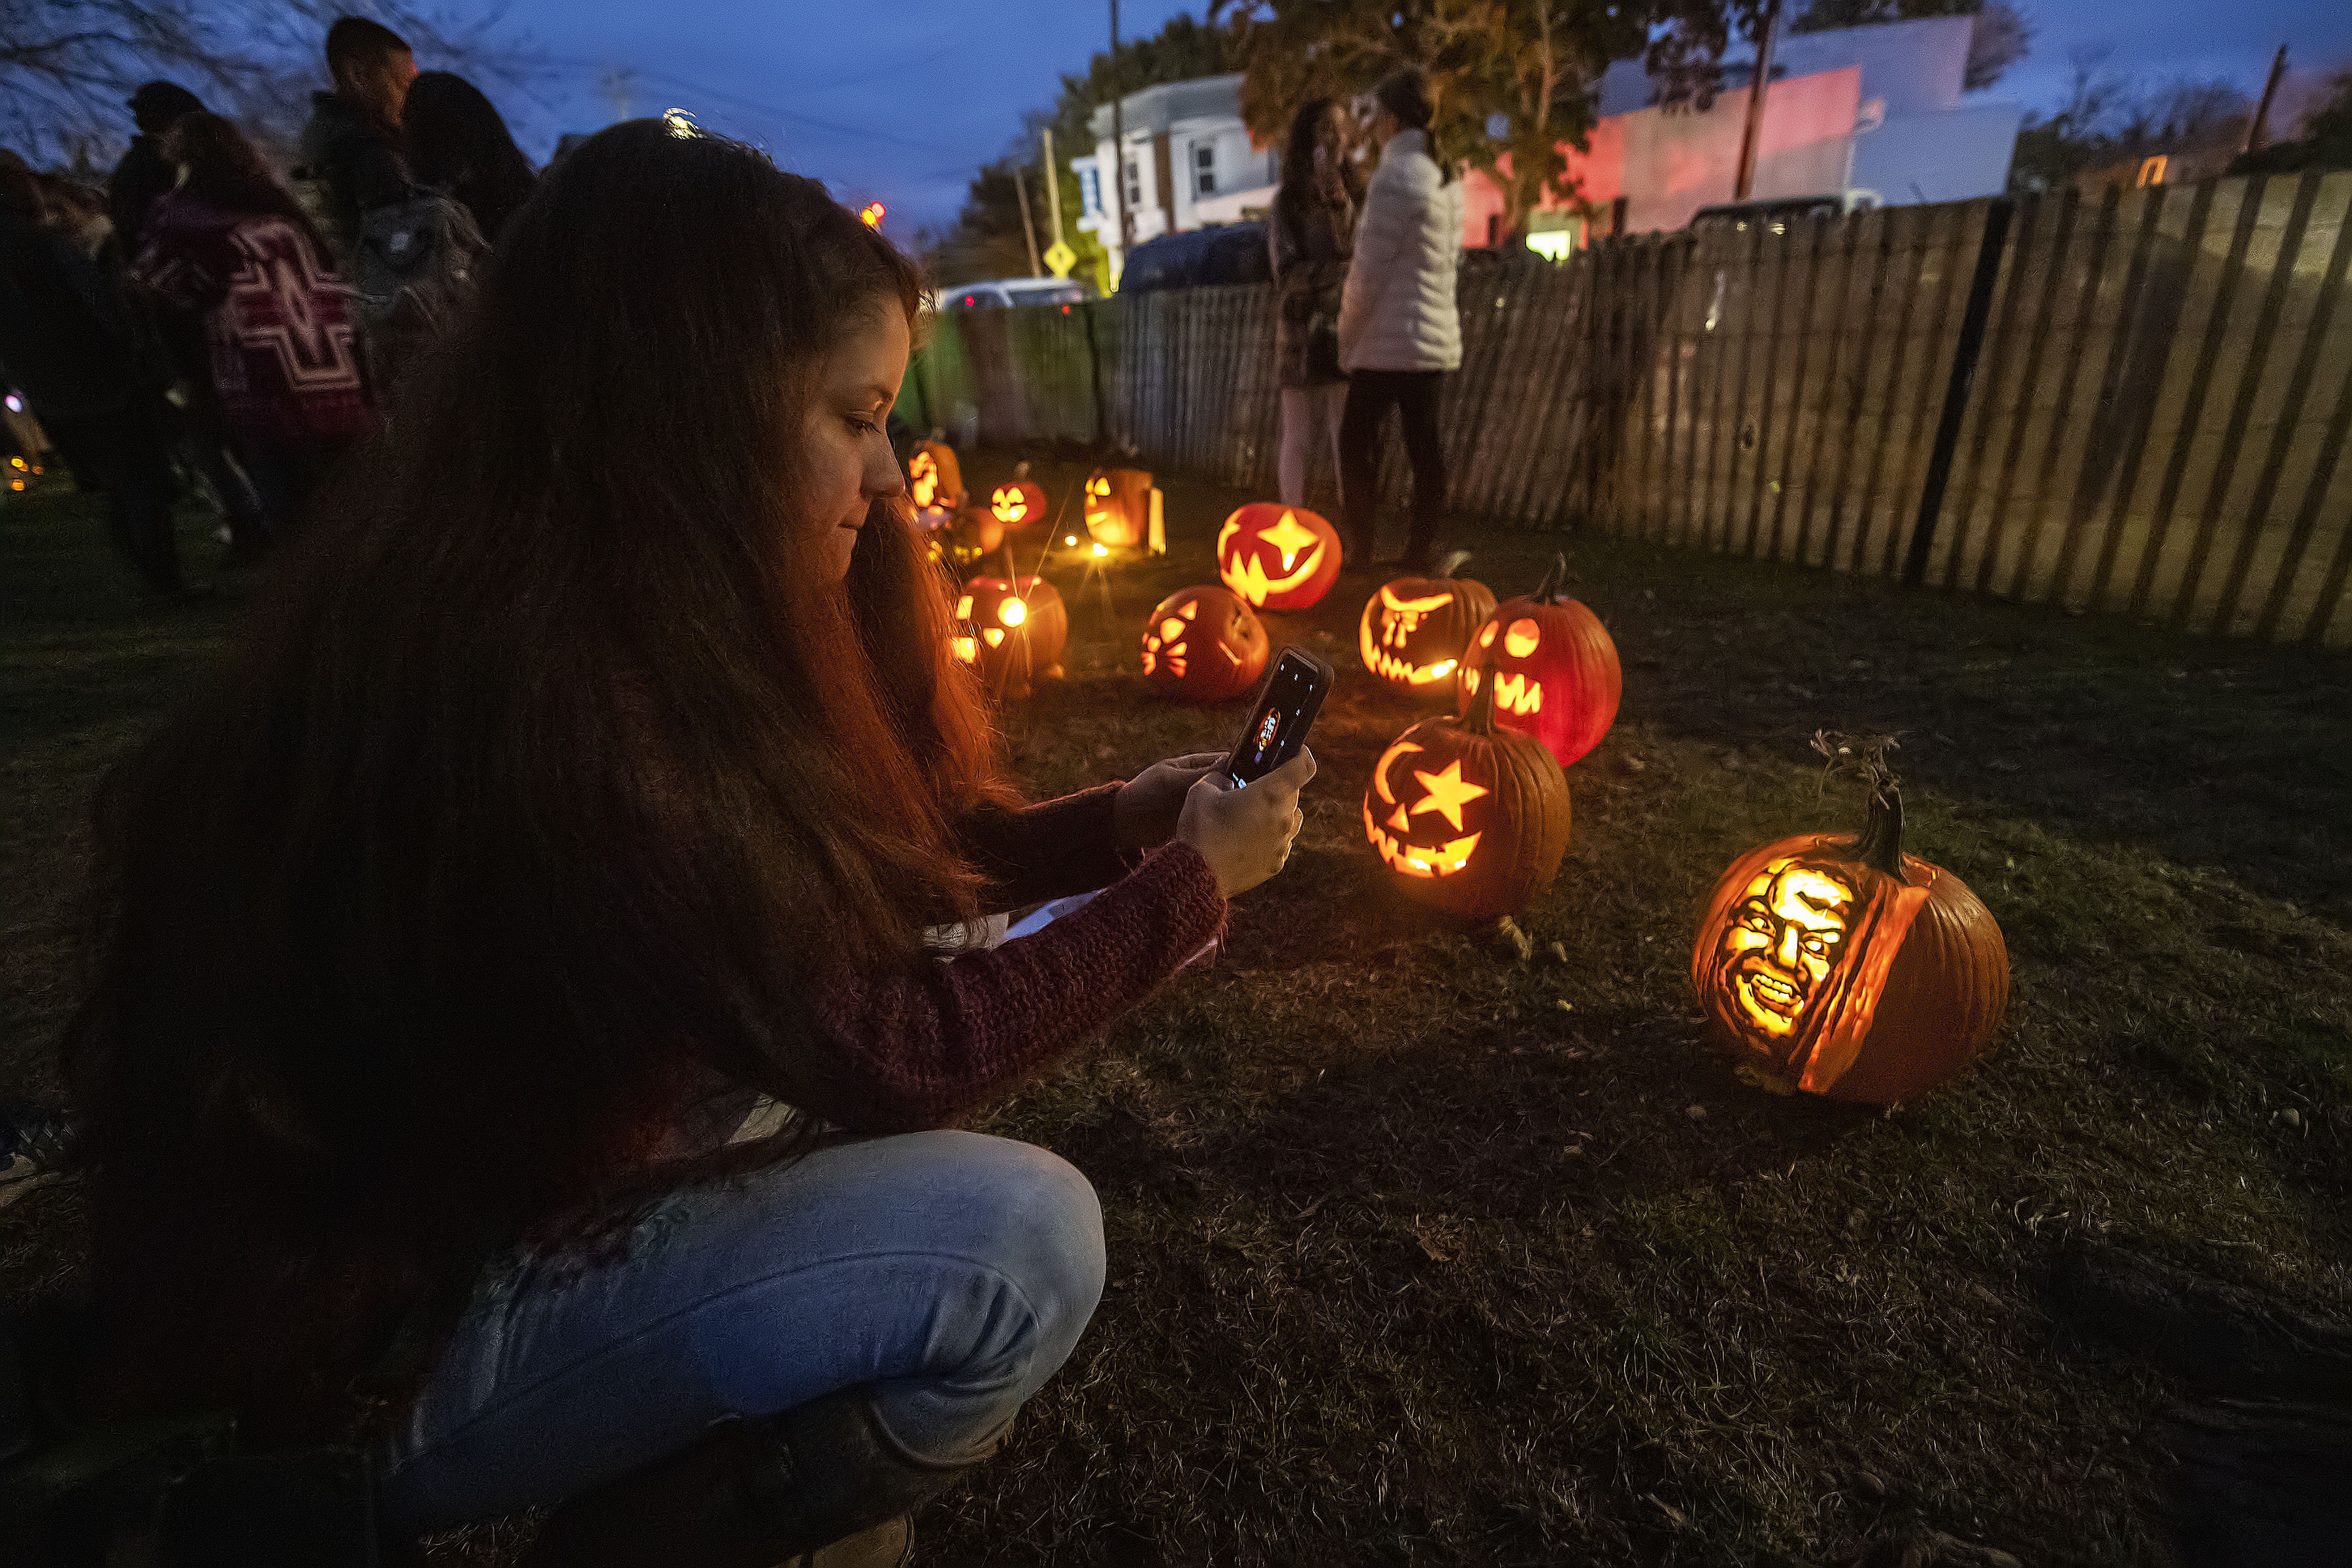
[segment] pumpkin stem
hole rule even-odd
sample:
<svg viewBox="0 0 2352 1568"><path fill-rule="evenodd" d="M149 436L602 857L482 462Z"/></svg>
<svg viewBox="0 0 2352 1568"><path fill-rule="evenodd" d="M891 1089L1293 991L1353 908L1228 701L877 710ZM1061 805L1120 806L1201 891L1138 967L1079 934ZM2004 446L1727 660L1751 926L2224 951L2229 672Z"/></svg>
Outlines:
<svg viewBox="0 0 2352 1568"><path fill-rule="evenodd" d="M1495 731L1493 714L1496 681L1491 678L1493 670L1489 667L1486 678L1481 679L1476 691L1460 721L1460 726L1465 732L1475 735L1492 735Z"/></svg>
<svg viewBox="0 0 2352 1568"><path fill-rule="evenodd" d="M1903 877L1903 837L1904 816L1899 778L1892 768L1888 754L1900 746L1893 736L1848 737L1832 731L1817 731L1811 742L1812 749L1825 759L1823 782L1843 770L1860 773L1870 793L1866 824L1846 851L1858 860L1898 879Z"/></svg>
<svg viewBox="0 0 2352 1568"><path fill-rule="evenodd" d="M1548 569L1530 597L1536 604L1548 604L1551 602L1550 594L1555 580L1565 576L1565 553L1556 553L1552 565Z"/></svg>

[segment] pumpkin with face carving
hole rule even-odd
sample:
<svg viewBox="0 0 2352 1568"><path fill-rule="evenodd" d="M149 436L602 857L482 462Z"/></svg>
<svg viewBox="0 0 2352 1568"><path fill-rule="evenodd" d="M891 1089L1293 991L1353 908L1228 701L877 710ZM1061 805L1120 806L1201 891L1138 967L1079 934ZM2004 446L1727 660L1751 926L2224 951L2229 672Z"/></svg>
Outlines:
<svg viewBox="0 0 2352 1568"><path fill-rule="evenodd" d="M994 518L1009 531L1020 531L1044 525L1048 520L1048 501L1044 488L1023 476L996 487L992 492L990 510Z"/></svg>
<svg viewBox="0 0 2352 1568"><path fill-rule="evenodd" d="M1223 587L1208 585L1180 589L1153 609L1142 634L1140 668L1160 693L1193 701L1213 703L1245 694L1255 687L1267 659L1269 642L1264 626L1245 604Z"/></svg>
<svg viewBox="0 0 2352 1568"><path fill-rule="evenodd" d="M1219 531L1215 550L1220 576L1226 586L1257 608L1278 611L1303 610L1318 603L1339 575L1341 550L1337 532L1327 520L1307 510L1271 503L1251 503L1232 513Z"/></svg>
<svg viewBox="0 0 2352 1568"><path fill-rule="evenodd" d="M1055 668L1066 641L1068 627L1067 608L1054 586L1037 576L1015 578L976 577L965 585L954 611L961 623L954 636L954 656L976 668L985 686L1002 697L1015 699L1029 696L1033 679Z"/></svg>
<svg viewBox="0 0 2352 1568"><path fill-rule="evenodd" d="M1160 503L1150 472L1125 468L1094 470L1084 486L1084 518L1087 532L1095 542L1118 550L1146 546L1150 541L1153 523ZM1156 552L1165 545L1152 545Z"/></svg>
<svg viewBox="0 0 2352 1568"><path fill-rule="evenodd" d="M1714 888L1698 929L1692 959L1692 980L1714 1036L1738 1054L1750 1075L1784 1090L1791 1087L1834 1099L1884 1105L1913 1096L1960 1071L1990 1041L2005 1010L2010 966L2000 929L1980 900L1954 875L1902 851L1902 798L1892 774L1875 776L1867 823L1859 837L1811 833L1765 845L1740 856Z"/></svg>
<svg viewBox="0 0 2352 1568"><path fill-rule="evenodd" d="M1005 536L1005 526L987 509L973 506L957 509L944 532L951 556L959 566L969 568L1000 547Z"/></svg>
<svg viewBox="0 0 2352 1568"><path fill-rule="evenodd" d="M1360 649L1365 667L1397 690L1448 701L1454 700L1458 667L1467 644L1495 609L1495 595L1484 584L1466 578L1404 578L1383 585L1366 605L1360 620Z"/></svg>
<svg viewBox="0 0 2352 1568"><path fill-rule="evenodd" d="M937 509L950 512L964 503L966 497L956 453L942 441L921 441L908 459L908 499L919 511Z"/></svg>
<svg viewBox="0 0 2352 1568"><path fill-rule="evenodd" d="M1493 670L1497 723L1541 740L1564 768L1595 747L1614 721L1622 693L1622 668L1613 643L1595 615L1565 593L1565 560L1558 557L1535 594L1504 602L1474 638L1463 659L1460 695L1466 705Z"/></svg>
<svg viewBox="0 0 2352 1568"><path fill-rule="evenodd" d="M1561 769L1538 742L1495 727L1491 694L1481 694L1465 716L1429 719L1408 730L1379 758L1362 804L1366 837L1396 886L1411 898L1465 921L1486 920L1517 911L1549 885L1559 867L1570 837L1570 795Z"/></svg>

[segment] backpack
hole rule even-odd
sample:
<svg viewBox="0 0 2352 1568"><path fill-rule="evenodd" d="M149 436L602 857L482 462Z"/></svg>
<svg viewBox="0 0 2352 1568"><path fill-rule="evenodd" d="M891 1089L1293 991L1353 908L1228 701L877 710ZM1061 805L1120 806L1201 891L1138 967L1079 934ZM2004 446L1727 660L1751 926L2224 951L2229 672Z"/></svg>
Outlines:
<svg viewBox="0 0 2352 1568"><path fill-rule="evenodd" d="M362 214L351 266L355 313L380 383L388 384L415 352L443 333L475 296L478 263L489 248L469 212L453 198L429 188L412 186L405 199Z"/></svg>

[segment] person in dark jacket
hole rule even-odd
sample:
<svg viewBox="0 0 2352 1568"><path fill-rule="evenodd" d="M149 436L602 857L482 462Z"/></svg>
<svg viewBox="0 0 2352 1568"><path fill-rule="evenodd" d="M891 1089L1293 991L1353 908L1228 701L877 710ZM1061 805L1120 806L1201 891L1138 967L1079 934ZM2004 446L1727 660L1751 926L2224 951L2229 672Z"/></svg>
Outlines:
<svg viewBox="0 0 2352 1568"><path fill-rule="evenodd" d="M113 540L155 598L175 597L184 591L171 523L176 489L159 407L165 374L140 321L115 279L68 237L44 225L40 185L21 160L0 156L0 359L79 482L105 490Z"/></svg>
<svg viewBox="0 0 2352 1568"><path fill-rule="evenodd" d="M114 232L124 256L136 255L145 217L153 202L176 184L177 170L163 153L160 142L174 122L184 114L203 111L205 106L194 92L169 81L156 80L142 84L127 100L139 132L110 178L108 198Z"/></svg>
<svg viewBox="0 0 2352 1568"><path fill-rule="evenodd" d="M1286 506L1302 506L1310 444L1318 438L1329 442L1337 470L1339 429L1349 384L1339 364L1336 327L1351 251L1355 203L1349 165L1345 121L1336 101L1318 98L1303 105L1294 118L1284 151L1282 183L1275 202L1268 240L1277 296L1276 342L1281 424L1278 470L1280 498Z"/></svg>
<svg viewBox="0 0 2352 1568"><path fill-rule="evenodd" d="M329 27L325 56L336 89L313 94L313 112L300 138L299 153L304 175L322 189L326 233L340 262L348 262L356 245L362 215L404 200L412 183L399 129L406 94L417 73L413 52L401 36L371 19L344 16Z"/></svg>
<svg viewBox="0 0 2352 1568"><path fill-rule="evenodd" d="M492 101L469 82L452 72L421 72L407 93L402 125L413 174L419 182L448 194L469 211L485 241L494 241L501 226L530 195L537 176Z"/></svg>

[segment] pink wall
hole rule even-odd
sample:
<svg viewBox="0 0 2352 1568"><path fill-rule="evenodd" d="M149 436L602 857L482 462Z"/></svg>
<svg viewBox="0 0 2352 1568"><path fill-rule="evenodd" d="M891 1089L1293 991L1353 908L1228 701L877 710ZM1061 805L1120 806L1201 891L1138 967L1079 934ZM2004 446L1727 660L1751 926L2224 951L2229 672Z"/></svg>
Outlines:
<svg viewBox="0 0 2352 1568"><path fill-rule="evenodd" d="M1627 228L1631 232L1683 228L1699 206L1730 200L1749 94L1744 89L1720 95L1706 112L1651 108L1602 120L1594 127L1585 153L1566 146L1570 176L1580 182L1582 199L1605 210L1620 195L1628 197ZM1845 183L1861 91L1858 66L1775 81L1766 100L1754 194L1759 197L1809 195L1840 189ZM1502 194L1482 172L1470 170L1465 178L1465 245L1486 245L1490 216L1501 215ZM1595 227L1605 232L1605 215Z"/></svg>

